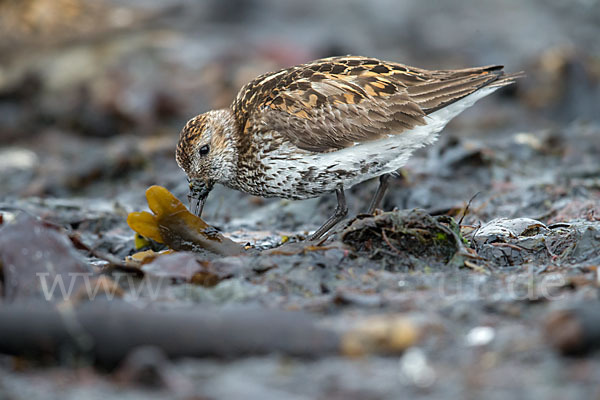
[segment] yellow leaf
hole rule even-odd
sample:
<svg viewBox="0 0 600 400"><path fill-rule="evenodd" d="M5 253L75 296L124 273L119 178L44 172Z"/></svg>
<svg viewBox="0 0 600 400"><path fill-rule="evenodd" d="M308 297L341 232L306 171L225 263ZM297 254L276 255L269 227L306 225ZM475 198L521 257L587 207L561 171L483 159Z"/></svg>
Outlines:
<svg viewBox="0 0 600 400"><path fill-rule="evenodd" d="M133 212L128 215L127 222L130 228L139 234L148 238L150 238L160 243L163 243L163 239L160 232L155 216L147 212L144 211L140 212Z"/></svg>
<svg viewBox="0 0 600 400"><path fill-rule="evenodd" d="M158 186L152 186L145 191L149 207L155 215L145 212L138 212L130 213L127 220L129 227L143 236L150 238L158 242L167 244L173 250L190 250L194 251L199 248L203 248L218 254L229 255L240 255L244 250L240 245L223 236L199 217L189 212L185 206L172 194L166 188Z"/></svg>
<svg viewBox="0 0 600 400"><path fill-rule="evenodd" d="M138 250L145 247L150 245L150 241L145 237L136 232L135 236L134 237L134 247L137 251Z"/></svg>
<svg viewBox="0 0 600 400"><path fill-rule="evenodd" d="M146 190L146 196L149 207L157 217L168 216L182 212L187 212L186 207L164 187L153 185Z"/></svg>

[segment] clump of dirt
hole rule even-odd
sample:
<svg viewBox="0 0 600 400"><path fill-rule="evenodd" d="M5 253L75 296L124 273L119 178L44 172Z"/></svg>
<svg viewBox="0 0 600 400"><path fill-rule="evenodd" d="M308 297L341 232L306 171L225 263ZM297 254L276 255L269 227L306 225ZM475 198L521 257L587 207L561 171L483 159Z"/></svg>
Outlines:
<svg viewBox="0 0 600 400"><path fill-rule="evenodd" d="M342 241L353 248L360 255L364 255L373 260L384 260L387 269L394 270L433 268L443 268L449 264L462 246L461 240L457 231L452 230L458 228L451 218L445 217L434 217L422 210L416 209L382 213L373 217L360 216L351 222L342 234Z"/></svg>

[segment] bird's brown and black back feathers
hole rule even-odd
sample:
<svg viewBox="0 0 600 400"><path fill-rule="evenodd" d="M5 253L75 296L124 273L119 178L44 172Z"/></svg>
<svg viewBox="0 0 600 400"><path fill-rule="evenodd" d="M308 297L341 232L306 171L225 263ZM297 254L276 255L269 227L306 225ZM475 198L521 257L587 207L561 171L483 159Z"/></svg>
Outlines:
<svg viewBox="0 0 600 400"><path fill-rule="evenodd" d="M248 134L257 129L269 129L274 130L301 149L317 152L326 152L347 147L353 144L380 138L390 134L397 134L426 123L426 116L451 104L486 86L504 86L513 82L520 74L505 75L499 65L456 70L431 71L365 57L348 56L323 59L276 72L261 75L242 88L232 106L241 135Z"/></svg>

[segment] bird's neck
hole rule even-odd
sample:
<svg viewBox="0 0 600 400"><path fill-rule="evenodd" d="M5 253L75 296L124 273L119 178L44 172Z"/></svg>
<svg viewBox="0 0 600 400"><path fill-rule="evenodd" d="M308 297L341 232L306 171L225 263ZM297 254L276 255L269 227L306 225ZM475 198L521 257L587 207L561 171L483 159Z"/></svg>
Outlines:
<svg viewBox="0 0 600 400"><path fill-rule="evenodd" d="M238 157L238 148L237 144L238 138L238 129L236 120L231 109L221 109L212 111L222 128L220 131L219 140L223 142L220 147L227 150L222 153L220 177L219 181L224 184L228 181L234 179L237 173Z"/></svg>

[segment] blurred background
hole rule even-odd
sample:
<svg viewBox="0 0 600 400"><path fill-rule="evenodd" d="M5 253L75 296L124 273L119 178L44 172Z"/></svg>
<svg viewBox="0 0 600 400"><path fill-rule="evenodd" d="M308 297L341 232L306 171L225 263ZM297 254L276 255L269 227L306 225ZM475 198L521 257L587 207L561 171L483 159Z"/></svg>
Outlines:
<svg viewBox="0 0 600 400"><path fill-rule="evenodd" d="M261 73L327 56L350 54L370 56L426 68L444 69L503 63L509 72L524 70L528 76L516 85L484 100L454 121L447 130L448 137L496 136L500 133L526 132L557 150L570 125L586 126L586 135L598 135L600 92L600 2L596 0L502 0L454 0L436 1L404 0L316 0L294 1L264 0L0 0L0 196L4 199L31 196L109 198L142 204L144 187L160 183L184 197L187 183L174 162L174 150L180 129L190 117L213 108L228 107L240 86ZM246 198L231 194L237 200Z"/></svg>

